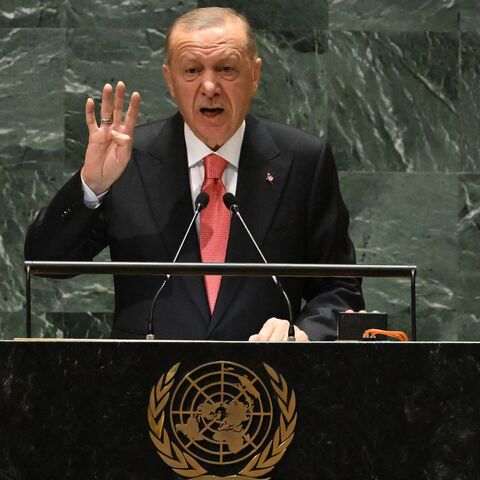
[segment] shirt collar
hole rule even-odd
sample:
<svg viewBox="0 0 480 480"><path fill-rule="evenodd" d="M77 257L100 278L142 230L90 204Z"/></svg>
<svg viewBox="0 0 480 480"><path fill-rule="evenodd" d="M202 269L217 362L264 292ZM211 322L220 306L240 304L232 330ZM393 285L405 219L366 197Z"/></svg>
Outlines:
<svg viewBox="0 0 480 480"><path fill-rule="evenodd" d="M229 163L238 168L241 149L246 125L244 120L239 128L227 142L216 151L212 150L199 139L195 135L188 125L184 122L184 133L187 151L188 163L189 168L202 161L205 156L214 153L220 156L229 162Z"/></svg>

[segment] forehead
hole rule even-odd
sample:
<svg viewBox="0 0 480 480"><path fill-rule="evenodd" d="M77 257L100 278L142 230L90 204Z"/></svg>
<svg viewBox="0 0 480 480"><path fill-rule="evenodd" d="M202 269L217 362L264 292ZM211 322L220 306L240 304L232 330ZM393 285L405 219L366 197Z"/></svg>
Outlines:
<svg viewBox="0 0 480 480"><path fill-rule="evenodd" d="M170 43L170 53L172 58L200 54L208 55L217 53L219 54L232 55L246 53L248 40L245 27L241 21L226 21L224 24L200 29L194 28L185 28L178 26L172 31Z"/></svg>

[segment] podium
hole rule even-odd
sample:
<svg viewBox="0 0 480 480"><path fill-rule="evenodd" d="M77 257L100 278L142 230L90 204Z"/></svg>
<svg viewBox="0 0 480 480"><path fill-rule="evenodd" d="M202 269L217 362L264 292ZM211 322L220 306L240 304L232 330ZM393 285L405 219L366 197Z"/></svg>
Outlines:
<svg viewBox="0 0 480 480"><path fill-rule="evenodd" d="M0 479L82 479L123 480L236 478L281 480L422 479L473 479L479 477L480 412L480 347L473 343L294 343L272 344L239 342L47 341L0 341Z"/></svg>

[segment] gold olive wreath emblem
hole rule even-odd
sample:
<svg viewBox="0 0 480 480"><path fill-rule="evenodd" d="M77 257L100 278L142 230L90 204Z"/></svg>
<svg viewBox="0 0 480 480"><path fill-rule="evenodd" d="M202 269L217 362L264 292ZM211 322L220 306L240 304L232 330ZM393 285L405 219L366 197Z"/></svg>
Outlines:
<svg viewBox="0 0 480 480"><path fill-rule="evenodd" d="M188 374L180 381L188 384L193 393L185 393L181 400L177 399L178 388L174 389L175 379L180 363L176 364L163 374L151 391L148 409L148 418L151 439L163 461L176 473L184 477L204 480L233 478L237 480L269 480L266 476L282 458L293 439L297 418L295 392L289 388L283 376L279 374L268 364L263 365L269 377L271 387L276 395L279 417L273 438L267 439L274 414L268 392L258 376L243 366L229 362L214 362L197 368L200 380L218 375L222 381L211 381L212 385L202 387ZM243 460L243 467L236 475L220 477L210 474L202 464L229 465ZM224 380L229 376L235 375L241 381L233 386ZM219 448L218 457L213 460L214 454L204 445L215 445ZM248 453L237 460L229 459L229 455L243 451ZM235 373L236 367L250 372L250 377ZM208 375L202 371L204 367L218 369ZM183 418L182 414L188 420L174 424L174 418ZM174 437L169 436L168 427L176 428ZM259 412L254 410L253 406L263 401ZM240 390L240 394L231 392L234 387ZM246 431L245 425L249 426L253 434ZM264 423L253 424L260 419ZM205 401L200 404L200 395ZM259 397L268 397L266 401Z"/></svg>

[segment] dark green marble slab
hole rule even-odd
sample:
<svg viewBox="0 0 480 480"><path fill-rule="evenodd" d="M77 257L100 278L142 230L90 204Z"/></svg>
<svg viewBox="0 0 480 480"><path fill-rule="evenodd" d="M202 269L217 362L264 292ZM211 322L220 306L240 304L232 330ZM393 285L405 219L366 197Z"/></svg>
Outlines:
<svg viewBox="0 0 480 480"><path fill-rule="evenodd" d="M64 45L65 41L65 33L63 29L35 29L31 28L15 29L2 29L0 31L1 71L0 80L2 115L0 134L0 154L7 149L21 149L26 155L30 149L53 151L63 148L63 95L65 55ZM20 162L22 157L17 155L12 158L9 153L5 159L7 163Z"/></svg>
<svg viewBox="0 0 480 480"><path fill-rule="evenodd" d="M262 31L257 34L259 54L262 60L262 73L259 91L253 101L252 110L257 115L277 121L294 125L321 136L325 132L327 117L327 53L328 45L325 33L317 30L311 30L304 32L268 32Z"/></svg>
<svg viewBox="0 0 480 480"><path fill-rule="evenodd" d="M330 86L329 134L338 150L337 158L339 169L358 171L425 171L456 172L460 167L460 136L458 118L459 73L457 63L459 43L457 35L448 33L383 33L361 32L332 32L330 41L328 71Z"/></svg>
<svg viewBox="0 0 480 480"><path fill-rule="evenodd" d="M207 0L198 0L198 7L216 6L233 8L246 16L253 28L257 29L280 30L295 31L299 30L320 29L326 29L328 25L328 0L317 0L313 1L305 0L297 0L293 1L285 0L278 0L260 1L256 2L244 0L225 0L221 1Z"/></svg>
<svg viewBox="0 0 480 480"><path fill-rule="evenodd" d="M462 53L459 114L460 112L459 124L461 135L461 157L462 161L460 166L459 171L475 172L480 172L480 64L479 60L480 56L480 33L469 33L462 34Z"/></svg>
<svg viewBox="0 0 480 480"><path fill-rule="evenodd" d="M459 176L459 184L461 207L459 214L458 230L459 240L459 295L458 300L459 308L458 327L460 340L469 341L480 341L480 223L480 174L464 174Z"/></svg>
<svg viewBox="0 0 480 480"><path fill-rule="evenodd" d="M7 339L10 340L14 338L25 338L26 334L25 317L25 313L22 308L22 311L12 312L0 312L0 338L3 340Z"/></svg>
<svg viewBox="0 0 480 480"><path fill-rule="evenodd" d="M460 0L461 12L461 27L462 31L480 32L480 0Z"/></svg>
<svg viewBox="0 0 480 480"><path fill-rule="evenodd" d="M329 0L329 30L382 31L437 31L444 32L458 30L460 8L458 0L428 0L420 2L415 0Z"/></svg>
<svg viewBox="0 0 480 480"><path fill-rule="evenodd" d="M0 8L0 27L28 27L32 28L45 27L61 27L65 26L66 20L66 8L67 0L23 0L19 2L18 0L2 0Z"/></svg>
<svg viewBox="0 0 480 480"><path fill-rule="evenodd" d="M112 319L112 314L108 312L87 312L83 310L75 312L51 312L41 311L35 305L32 314L32 336L35 338L47 338L51 339L60 338L93 338L97 339L108 338L109 336ZM0 312L0 339L26 338L26 330L26 316L23 308L22 311L12 312Z"/></svg>
<svg viewBox="0 0 480 480"><path fill-rule="evenodd" d="M398 174L392 173L374 174L349 172L341 174L341 184L346 202L351 214L351 235L357 249L357 262L363 264L393 264L414 265L418 266L417 287L417 332L419 340L455 340L457 336L457 308L456 295L458 291L457 231L458 203L456 175L442 174ZM389 313L389 328L410 331L410 282L403 279L366 279L364 285L367 310L377 310Z"/></svg>
<svg viewBox="0 0 480 480"><path fill-rule="evenodd" d="M81 0L83 1L68 1L67 20L68 27L81 28L167 28L177 16L197 6L197 2L193 0L131 0L119 2L114 0ZM128 45L128 38L119 35L116 39L119 44Z"/></svg>
<svg viewBox="0 0 480 480"><path fill-rule="evenodd" d="M138 123L143 123L166 117L176 111L176 106L169 96L164 83L162 73L164 32L152 29L115 29L109 30L107 35L99 29L69 29L67 35L66 105L66 136L67 162L75 170L82 165L88 133L86 128L84 111L86 99L91 95L98 103L98 115L103 85L108 82L114 85L120 80L125 82L129 96L133 90L139 91L142 97L142 101ZM122 44L118 42L119 35L125 40Z"/></svg>
<svg viewBox="0 0 480 480"><path fill-rule="evenodd" d="M81 310L70 312L49 312L46 316L47 321L52 325L51 332L56 334L62 338L108 338L110 333L113 314L110 312L96 312ZM46 331L45 337L55 338L55 335L49 335Z"/></svg>

